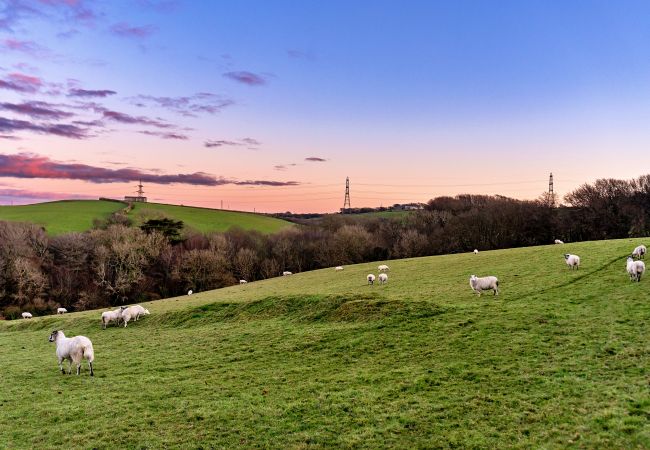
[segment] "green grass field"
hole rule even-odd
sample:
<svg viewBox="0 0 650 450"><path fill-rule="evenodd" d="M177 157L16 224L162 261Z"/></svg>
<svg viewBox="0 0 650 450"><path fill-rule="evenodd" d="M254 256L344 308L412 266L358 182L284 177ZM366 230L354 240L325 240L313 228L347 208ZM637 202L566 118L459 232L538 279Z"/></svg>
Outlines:
<svg viewBox="0 0 650 450"><path fill-rule="evenodd" d="M0 220L26 222L32 222L44 227L49 235L57 235L69 232L81 232L91 229L94 219L106 219L112 213L126 207L126 204L117 202L93 200L72 200L64 201L48 202L22 206L0 206ZM266 233L273 233L285 228L293 226L290 222L259 214L151 203L136 204L134 209L129 213L137 224L147 218L162 215L178 220L182 220L186 226L202 232L219 231L225 231L234 226L238 226L246 230L256 230Z"/></svg>
<svg viewBox="0 0 650 450"><path fill-rule="evenodd" d="M0 360L3 370L0 394L0 447L15 448L303 448L350 447L371 448L650 448L650 339L650 277L632 284L624 271L624 258L642 239L570 244L391 261L388 285L367 286L365 275L376 271L377 263L348 266L341 272L327 269L144 304L152 314L126 328L100 330L100 310L0 323ZM96 376L63 376L58 372L54 345L46 341L53 328L63 328L68 336L84 334L94 341ZM501 279L501 296L471 294L468 276L494 274ZM569 271L561 254L570 251L583 257L580 271Z"/></svg>
<svg viewBox="0 0 650 450"><path fill-rule="evenodd" d="M104 219L117 210L124 208L126 204L116 202L93 200L71 200L67 201L59 201L17 206L0 206L0 220L24 222L30 222L44 227L50 235L57 235L70 232L82 232L92 228L94 219Z"/></svg>
<svg viewBox="0 0 650 450"><path fill-rule="evenodd" d="M257 230L264 233L273 233L294 225L289 222L269 216L259 214L183 206L151 203L134 203L135 207L129 215L137 221L141 219L143 214L147 217L152 215L161 214L176 220L182 220L187 226L202 232L219 231L225 231L234 226L247 230Z"/></svg>

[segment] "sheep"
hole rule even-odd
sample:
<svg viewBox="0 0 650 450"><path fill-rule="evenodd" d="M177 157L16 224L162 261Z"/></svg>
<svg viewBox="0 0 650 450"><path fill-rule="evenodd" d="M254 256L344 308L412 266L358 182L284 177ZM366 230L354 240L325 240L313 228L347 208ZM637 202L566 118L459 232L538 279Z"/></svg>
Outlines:
<svg viewBox="0 0 650 450"><path fill-rule="evenodd" d="M128 321L133 320L137 321L141 315L149 315L150 313L148 310L139 305L135 305L127 308L122 312L122 319L124 323L124 327L127 327Z"/></svg>
<svg viewBox="0 0 650 450"><path fill-rule="evenodd" d="M385 273L380 273L378 277L380 285L381 284L385 284L388 280L388 275Z"/></svg>
<svg viewBox="0 0 650 450"><path fill-rule="evenodd" d="M94 356L94 352L92 343L86 336L77 336L70 338L66 338L62 330L54 330L49 337L49 342L55 342L56 346L56 353L60 370L65 376L65 371L63 367L63 360L67 359L69 362L69 374L72 374L72 368L73 362L76 366L76 374L79 375L82 360L87 359L90 370L90 376L94 376L93 366Z"/></svg>
<svg viewBox="0 0 650 450"><path fill-rule="evenodd" d="M386 265L385 264L378 266L379 273L380 272L382 272L389 271L389 267Z"/></svg>
<svg viewBox="0 0 650 450"><path fill-rule="evenodd" d="M122 305L120 308L110 311L103 312L101 316L102 324L102 328L105 329L110 322L115 321L117 322L117 325L119 325L122 318L122 314L126 307Z"/></svg>
<svg viewBox="0 0 650 450"><path fill-rule="evenodd" d="M247 284L247 280L241 279L243 280L239 280L239 283L240 285Z"/></svg>
<svg viewBox="0 0 650 450"><path fill-rule="evenodd" d="M292 275L292 272L288 271L284 271L282 274L282 276L287 276Z"/></svg>
<svg viewBox="0 0 650 450"><path fill-rule="evenodd" d="M495 296L499 294L499 283L498 278L494 276L478 277L475 275L471 275L469 283L473 291L477 293L479 297L480 297L483 290L493 290Z"/></svg>
<svg viewBox="0 0 650 450"><path fill-rule="evenodd" d="M647 247L643 245L639 245L633 250L632 255L633 258L644 259L644 256L647 251Z"/></svg>
<svg viewBox="0 0 650 450"><path fill-rule="evenodd" d="M193 292L190 288L190 290L188 290L187 295L190 296L194 293Z"/></svg>
<svg viewBox="0 0 650 450"><path fill-rule="evenodd" d="M556 239L554 240L554 244L564 244L564 242L562 240Z"/></svg>
<svg viewBox="0 0 650 450"><path fill-rule="evenodd" d="M60 307L58 308L57 309L57 314L64 314L68 312L66 308Z"/></svg>
<svg viewBox="0 0 650 450"><path fill-rule="evenodd" d="M473 252L474 254L478 254L479 252L479 250L478 249L474 249Z"/></svg>
<svg viewBox="0 0 650 450"><path fill-rule="evenodd" d="M580 265L580 257L576 255L570 254L565 254L564 257L569 268L573 270L574 269L578 270Z"/></svg>
<svg viewBox="0 0 650 450"><path fill-rule="evenodd" d="M344 267L340 266L336 266L338 267L335 267L335 271L340 271L344 270Z"/></svg>
<svg viewBox="0 0 650 450"><path fill-rule="evenodd" d="M368 274L367 277L368 285L373 285L376 277L375 276L374 274Z"/></svg>
<svg viewBox="0 0 650 450"><path fill-rule="evenodd" d="M30 319L32 318L32 314L28 312L23 312L21 315L23 319Z"/></svg>
<svg viewBox="0 0 650 450"><path fill-rule="evenodd" d="M643 261L635 261L631 256L627 258L627 262L626 267L627 271L630 276L630 280L639 282L641 281L641 277L645 271L645 265Z"/></svg>

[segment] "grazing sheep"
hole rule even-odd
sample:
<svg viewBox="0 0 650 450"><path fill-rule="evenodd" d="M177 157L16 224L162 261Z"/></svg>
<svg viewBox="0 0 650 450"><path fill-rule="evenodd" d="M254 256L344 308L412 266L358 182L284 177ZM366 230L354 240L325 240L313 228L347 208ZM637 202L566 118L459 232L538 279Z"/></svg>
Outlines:
<svg viewBox="0 0 650 450"><path fill-rule="evenodd" d="M119 327L120 322L122 319L122 313L126 308L124 305L119 308L111 311L103 312L101 316L102 324L102 328L105 329L110 322L115 321Z"/></svg>
<svg viewBox="0 0 650 450"><path fill-rule="evenodd" d="M238 281L240 282L239 283L240 285L247 284L247 281L243 279Z"/></svg>
<svg viewBox="0 0 650 450"><path fill-rule="evenodd" d="M344 267L340 266L336 266L338 267L335 267L335 271L340 271L344 270Z"/></svg>
<svg viewBox="0 0 650 450"><path fill-rule="evenodd" d="M30 319L32 318L32 314L28 312L23 312L21 315L23 319Z"/></svg>
<svg viewBox="0 0 650 450"><path fill-rule="evenodd" d="M382 274L379 274L378 279L380 284L385 284L388 280L388 275L384 273L380 273Z"/></svg>
<svg viewBox="0 0 650 450"><path fill-rule="evenodd" d="M66 308L59 307L58 309L57 307L57 314L64 314L68 312Z"/></svg>
<svg viewBox="0 0 650 450"><path fill-rule="evenodd" d="M575 269L579 269L580 263L580 257L576 255L570 254L566 254L564 255L566 262L566 263L572 270Z"/></svg>
<svg viewBox="0 0 650 450"><path fill-rule="evenodd" d="M556 239L554 240L554 244L564 244L564 242L562 240Z"/></svg>
<svg viewBox="0 0 650 450"><path fill-rule="evenodd" d="M493 290L495 296L499 294L499 282L496 276L479 277L475 275L471 275L469 283L473 291L477 293L479 297L480 297L483 290Z"/></svg>
<svg viewBox="0 0 650 450"><path fill-rule="evenodd" d="M131 320L137 321L142 315L149 315L150 313L148 310L139 305L135 305L127 308L122 311L121 319L122 319L124 323L124 327L127 327L128 322Z"/></svg>
<svg viewBox="0 0 650 450"><path fill-rule="evenodd" d="M647 251L647 247L643 245L639 245L633 250L632 255L633 258L644 259L644 256Z"/></svg>
<svg viewBox="0 0 650 450"><path fill-rule="evenodd" d="M292 272L288 271L284 271L282 274L282 276L287 276L292 275Z"/></svg>
<svg viewBox="0 0 650 450"><path fill-rule="evenodd" d="M69 374L72 374L72 364L76 364L76 374L79 375L82 359L88 360L90 371L90 376L94 376L93 366L94 356L94 352L92 343L86 336L77 336L70 338L66 338L62 330L54 330L49 337L49 342L55 342L56 346L56 353L60 370L65 376L65 371L63 367L63 360L67 359L69 362Z"/></svg>
<svg viewBox="0 0 650 450"><path fill-rule="evenodd" d="M190 288L190 290L188 290L187 295L190 296L194 293L193 292Z"/></svg>
<svg viewBox="0 0 650 450"><path fill-rule="evenodd" d="M389 271L389 267L386 265L385 264L378 266L379 273L380 272L382 272Z"/></svg>
<svg viewBox="0 0 650 450"><path fill-rule="evenodd" d="M641 277L645 271L645 265L643 261L634 261L633 257L628 257L626 267L627 271L630 276L630 280L639 282L641 281Z"/></svg>
<svg viewBox="0 0 650 450"><path fill-rule="evenodd" d="M478 249L474 249L473 253L476 254L480 253L479 252Z"/></svg>
<svg viewBox="0 0 650 450"><path fill-rule="evenodd" d="M368 274L367 276L367 280L369 285L373 285L376 277L375 276L374 274Z"/></svg>

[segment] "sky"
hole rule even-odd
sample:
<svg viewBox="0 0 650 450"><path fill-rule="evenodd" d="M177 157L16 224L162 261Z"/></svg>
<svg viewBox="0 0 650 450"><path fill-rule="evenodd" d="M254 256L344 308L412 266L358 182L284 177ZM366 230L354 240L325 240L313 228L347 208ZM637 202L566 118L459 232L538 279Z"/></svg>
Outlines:
<svg viewBox="0 0 650 450"><path fill-rule="evenodd" d="M554 172L555 191L561 195L598 178L633 178L648 172L650 161L648 123L650 112L650 3L641 1L354 1L317 1L47 0L0 0L0 204L20 204L71 198L121 197L134 194L141 179L148 201L262 212L329 212L343 207L346 176L350 178L352 207L384 206L464 193L499 194L524 199L536 198L547 189L549 172Z"/></svg>

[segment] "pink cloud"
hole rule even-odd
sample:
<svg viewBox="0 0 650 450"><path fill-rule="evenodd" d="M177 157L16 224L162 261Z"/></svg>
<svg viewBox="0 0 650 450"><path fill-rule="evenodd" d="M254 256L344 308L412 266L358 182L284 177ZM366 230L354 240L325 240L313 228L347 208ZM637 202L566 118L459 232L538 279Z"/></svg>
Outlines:
<svg viewBox="0 0 650 450"><path fill-rule="evenodd" d="M55 105L46 102L36 101L30 101L17 104L11 103L0 103L0 109L9 111L20 114L27 115L33 118L39 118L57 120L68 118L73 116L73 113L68 112L57 109Z"/></svg>
<svg viewBox="0 0 650 450"><path fill-rule="evenodd" d="M253 86L265 85L268 81L264 77L251 72L245 71L238 71L234 72L228 72L223 74L223 76L230 79L246 85Z"/></svg>
<svg viewBox="0 0 650 450"><path fill-rule="evenodd" d="M142 39L148 37L155 32L156 28L150 25L144 26L133 26L128 24L124 22L120 22L113 25L110 30L114 34L118 36L130 38Z"/></svg>
<svg viewBox="0 0 650 450"><path fill-rule="evenodd" d="M77 163L58 162L43 156L23 153L14 155L6 155L0 154L0 177L31 178L64 179L82 180L95 183L130 182L140 180L144 182L162 184L184 184L210 186L230 185L259 186L295 186L301 184L295 181L255 180L238 180L215 176L201 172L186 174L162 174L147 172L140 169L131 168L121 169L112 169Z"/></svg>

